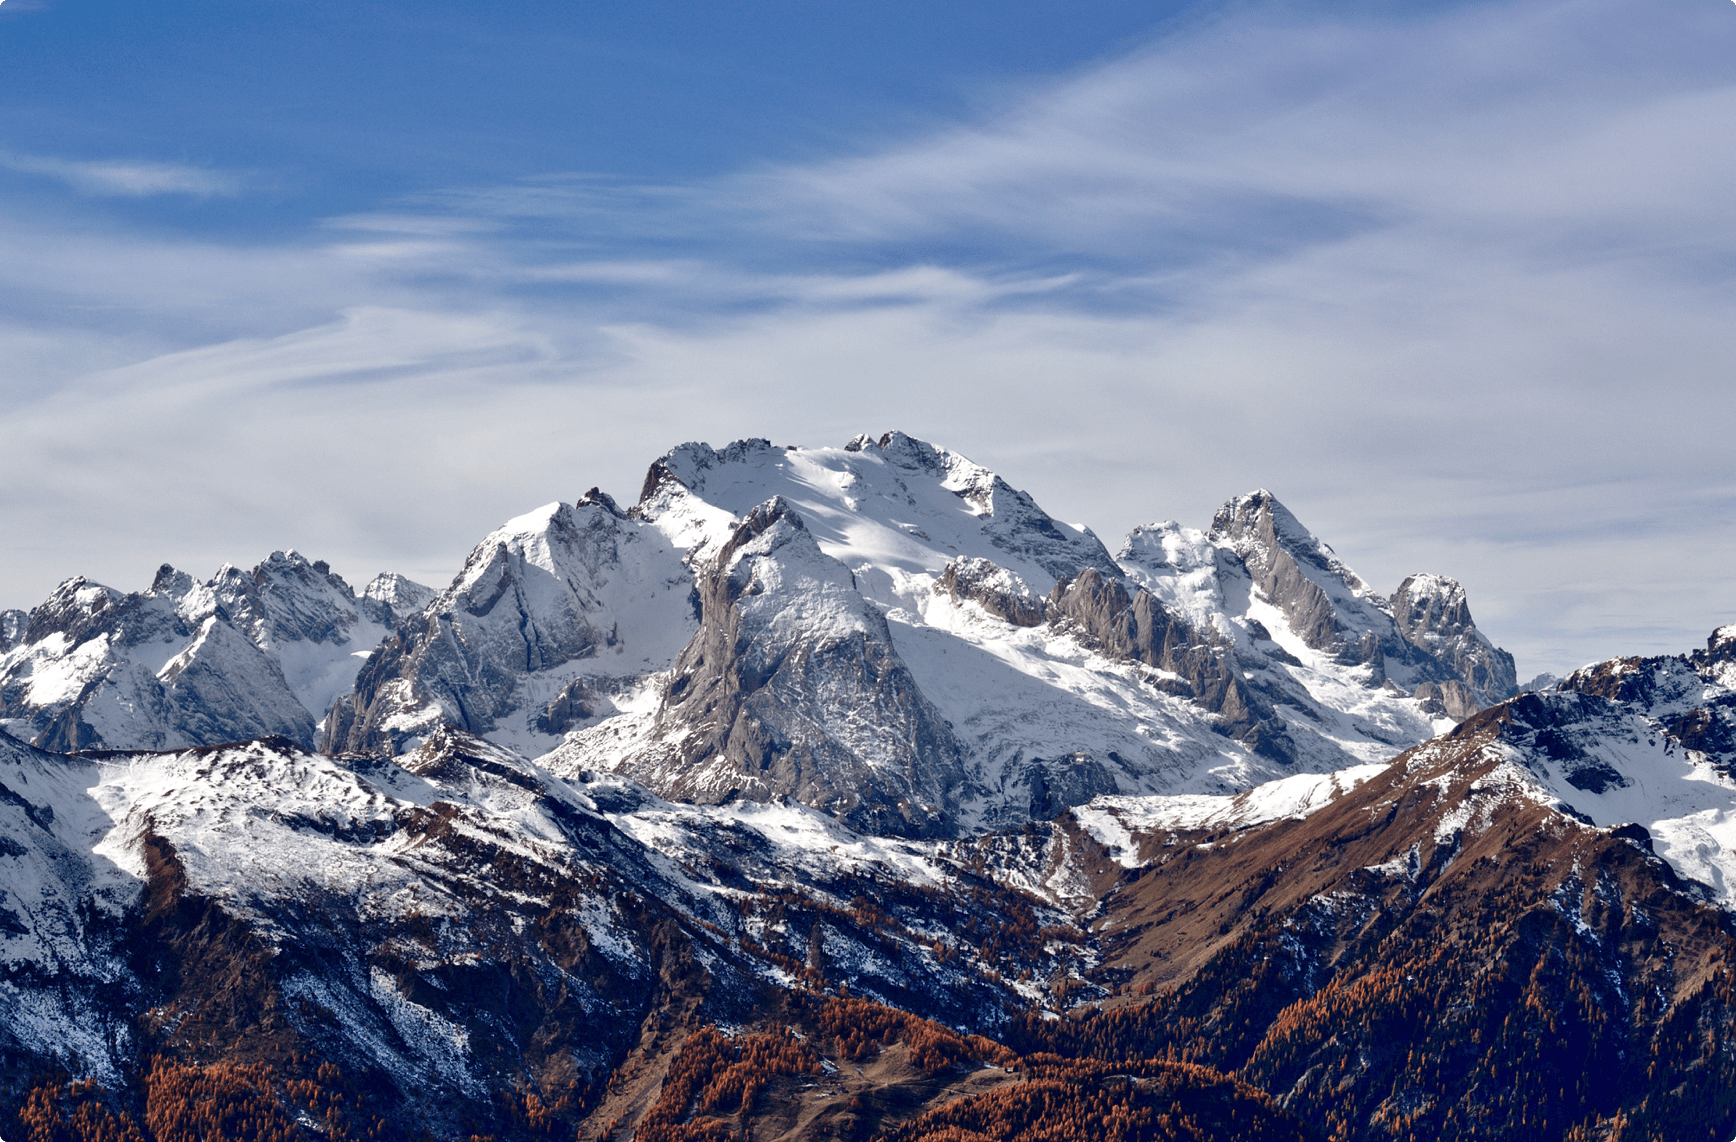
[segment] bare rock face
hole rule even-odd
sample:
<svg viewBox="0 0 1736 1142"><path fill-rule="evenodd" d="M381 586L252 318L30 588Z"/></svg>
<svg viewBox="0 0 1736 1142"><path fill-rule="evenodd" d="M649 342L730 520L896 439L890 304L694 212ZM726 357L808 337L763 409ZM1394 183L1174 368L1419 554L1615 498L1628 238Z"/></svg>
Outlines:
<svg viewBox="0 0 1736 1142"><path fill-rule="evenodd" d="M677 758L650 757L629 772L667 797L713 805L738 798L765 802L786 796L824 811L862 831L896 835L934 835L949 832L964 775L962 750L945 721L919 690L896 652L883 616L856 591L850 570L822 553L798 514L782 499L774 499L750 511L700 580L701 628L676 660L657 724Z"/></svg>
<svg viewBox="0 0 1736 1142"><path fill-rule="evenodd" d="M1728 625L1717 629L1708 637L1706 650L1694 652L1693 658L1697 666L1730 678L1736 678L1736 625Z"/></svg>
<svg viewBox="0 0 1736 1142"><path fill-rule="evenodd" d="M359 617L353 592L323 561L309 562L295 553L276 552L249 572L230 565L221 569L208 587L215 607L221 607L233 627L256 645L265 646L300 641L335 643L344 641Z"/></svg>
<svg viewBox="0 0 1736 1142"><path fill-rule="evenodd" d="M1462 585L1446 576L1418 574L1406 578L1391 599L1392 613L1402 638L1450 668L1457 678L1451 680L1469 688L1469 699L1476 708L1453 717L1460 718L1519 692L1513 655L1494 646L1474 625Z"/></svg>
<svg viewBox="0 0 1736 1142"><path fill-rule="evenodd" d="M1444 576L1419 574L1408 577L1390 601L1378 595L1267 491L1262 490L1230 501L1215 516L1209 539L1241 560L1259 592L1283 613L1292 631L1308 646L1342 664L1368 667L1367 685L1380 687L1393 675L1431 711L1460 719L1518 692L1513 656L1493 645L1474 625L1462 585Z"/></svg>
<svg viewBox="0 0 1736 1142"><path fill-rule="evenodd" d="M1089 568L1057 584L1048 601L1049 620L1060 628L1075 630L1086 643L1112 656L1138 662L1179 676L1182 684L1177 690L1217 716L1219 731L1273 759L1288 760L1292 752L1291 742L1266 701L1248 686L1234 666L1233 656L1193 630L1144 588L1130 591L1125 583Z"/></svg>
<svg viewBox="0 0 1736 1142"><path fill-rule="evenodd" d="M1412 695L1423 705L1425 710L1434 715L1448 717L1461 722L1485 707L1488 703L1480 701L1475 693L1463 683L1454 678L1440 683L1428 682L1417 686Z"/></svg>
<svg viewBox="0 0 1736 1142"><path fill-rule="evenodd" d="M29 613L21 610L9 609L0 612L0 653L9 650L21 641L29 621Z"/></svg>
<svg viewBox="0 0 1736 1142"><path fill-rule="evenodd" d="M692 629L689 577L680 557L658 533L629 521L613 502L599 496L573 505L554 503L511 521L476 546L453 584L405 621L376 649L358 675L354 692L340 698L327 718L323 745L332 751L400 753L446 724L480 735L498 732L558 734L591 714L584 697L591 683L573 684L581 673L637 673L663 666ZM623 631L623 609L642 619L641 626ZM400 592L396 583L379 585L381 594Z"/></svg>
<svg viewBox="0 0 1736 1142"><path fill-rule="evenodd" d="M1366 664L1374 669L1373 685L1384 682L1386 657L1411 657L1378 596L1323 542L1313 535L1272 495L1264 489L1228 502L1215 516L1209 536L1239 555L1255 583L1268 600L1283 611L1293 632L1310 648L1326 653L1347 664Z"/></svg>

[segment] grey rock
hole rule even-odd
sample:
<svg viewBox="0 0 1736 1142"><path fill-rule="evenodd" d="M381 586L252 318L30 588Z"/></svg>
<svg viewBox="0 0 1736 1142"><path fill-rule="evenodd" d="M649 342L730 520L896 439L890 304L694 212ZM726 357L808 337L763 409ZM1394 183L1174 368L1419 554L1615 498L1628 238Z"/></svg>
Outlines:
<svg viewBox="0 0 1736 1142"><path fill-rule="evenodd" d="M29 618L28 612L16 609L0 610L0 653L9 650L20 643L28 626Z"/></svg>
<svg viewBox="0 0 1736 1142"><path fill-rule="evenodd" d="M1086 752L1077 752L1057 759L1036 758L1026 763L1017 774L1018 781L1029 793L1028 809L1029 819L1036 821L1052 820L1068 809L1087 803L1099 795L1117 793L1117 782L1106 766Z"/></svg>
<svg viewBox="0 0 1736 1142"><path fill-rule="evenodd" d="M1380 687L1395 673L1405 682L1399 689L1432 686L1422 698L1459 719L1518 693L1512 655L1495 646L1475 627L1461 584L1444 576L1414 575L1406 579L1390 602L1372 591L1330 548L1311 533L1271 493L1263 490L1230 501L1216 513L1209 537L1241 561L1257 589L1284 613L1293 631L1309 646L1344 664L1368 666L1368 685Z"/></svg>
<svg viewBox="0 0 1736 1142"><path fill-rule="evenodd" d="M658 721L676 759L653 757L628 772L666 797L712 804L740 798L765 802L786 796L831 814L860 831L905 836L943 835L950 832L964 779L963 752L946 722L922 694L897 654L883 615L855 591L850 571L821 552L798 514L779 498L751 511L700 579L701 627L676 661Z"/></svg>
<svg viewBox="0 0 1736 1142"><path fill-rule="evenodd" d="M1226 503L1215 515L1209 535L1239 555L1258 588L1285 613L1292 630L1311 648L1327 652L1349 661L1366 661L1360 650L1364 629L1345 621L1326 586L1333 586L1340 603L1354 598L1353 592L1366 590L1365 584L1323 543L1318 540L1271 494L1263 489Z"/></svg>
<svg viewBox="0 0 1736 1142"><path fill-rule="evenodd" d="M576 681L575 674L606 674L602 664L656 659L650 670L665 665L692 630L690 573L662 533L628 518L610 498L593 489L577 505L556 504L511 522L477 545L450 587L429 600L391 584L396 627L361 667L353 693L341 696L327 715L322 748L335 752L399 754L446 724L474 734L556 735L583 724L605 707L590 700L598 680ZM612 605L632 606L644 625L625 629ZM667 640L644 655L629 658L627 652L649 639Z"/></svg>
<svg viewBox="0 0 1736 1142"><path fill-rule="evenodd" d="M218 572L209 587L231 624L257 646L264 648L287 642L306 641L325 643L344 642L358 617L353 590L322 561L310 562L296 552L276 551L249 572L229 565Z"/></svg>
<svg viewBox="0 0 1736 1142"><path fill-rule="evenodd" d="M1430 715L1449 717L1456 721L1462 722L1486 706L1470 688L1455 678L1440 682L1426 682L1417 686L1412 696L1418 700Z"/></svg>
<svg viewBox="0 0 1736 1142"><path fill-rule="evenodd" d="M1434 575L1413 575L1405 579L1391 599L1392 614L1402 637L1451 670L1454 680L1469 688L1468 700L1480 709L1518 693L1514 660L1510 653L1493 646L1474 624L1462 585L1449 577Z"/></svg>
<svg viewBox="0 0 1736 1142"><path fill-rule="evenodd" d="M1088 567L1075 577L1058 583L1048 599L1048 620L1059 628L1074 630L1085 643L1113 657L1135 661L1181 676L1184 694L1216 716L1219 731L1276 760L1290 761L1294 747L1270 705L1236 670L1232 654L1209 637L1196 632L1143 588L1130 591L1123 581Z"/></svg>

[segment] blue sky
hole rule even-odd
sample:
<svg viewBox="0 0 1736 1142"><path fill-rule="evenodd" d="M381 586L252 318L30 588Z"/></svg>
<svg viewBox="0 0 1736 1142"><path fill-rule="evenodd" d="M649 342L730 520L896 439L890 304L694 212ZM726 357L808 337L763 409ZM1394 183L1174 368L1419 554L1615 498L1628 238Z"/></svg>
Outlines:
<svg viewBox="0 0 1736 1142"><path fill-rule="evenodd" d="M964 451L1115 545L1130 526L1169 516L1199 527L1232 494L1268 485L1381 591L1418 569L1461 577L1481 623L1533 673L1617 654L1683 649L1733 619L1736 257L1736 7L1726 0L1397 3L742 4L151 3L0 1L0 465L0 605L30 606L68 574L137 589L164 559L202 575L291 545L361 581L387 567L439 583L500 519L597 484L630 499L649 460L679 441L760 435L815 446L894 426Z"/></svg>

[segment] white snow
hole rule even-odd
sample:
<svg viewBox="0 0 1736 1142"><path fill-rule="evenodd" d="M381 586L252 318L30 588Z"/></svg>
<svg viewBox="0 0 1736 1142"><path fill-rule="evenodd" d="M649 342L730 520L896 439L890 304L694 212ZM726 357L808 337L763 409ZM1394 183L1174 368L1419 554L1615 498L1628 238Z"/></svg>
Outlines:
<svg viewBox="0 0 1736 1142"><path fill-rule="evenodd" d="M1281 819L1303 819L1388 768L1384 763L1357 766L1327 774L1300 774L1263 783L1232 795L1178 795L1141 797L1103 796L1072 810L1073 816L1088 833L1111 850L1114 859L1125 867L1138 867L1136 833L1156 834L1168 831L1195 831L1241 829Z"/></svg>

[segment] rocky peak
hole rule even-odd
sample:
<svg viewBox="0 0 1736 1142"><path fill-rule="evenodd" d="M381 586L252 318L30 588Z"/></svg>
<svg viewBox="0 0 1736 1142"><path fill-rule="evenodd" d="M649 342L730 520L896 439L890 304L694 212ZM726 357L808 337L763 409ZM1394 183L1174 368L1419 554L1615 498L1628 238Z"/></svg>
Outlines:
<svg viewBox="0 0 1736 1142"><path fill-rule="evenodd" d="M394 615L403 616L420 610L438 594L435 590L397 573L381 573L368 583L364 589L362 597L386 605Z"/></svg>
<svg viewBox="0 0 1736 1142"><path fill-rule="evenodd" d="M354 591L322 561L310 562L297 551L276 551L248 572L229 564L220 569L210 585L215 600L236 627L262 649L303 640L319 643L345 642L358 614Z"/></svg>
<svg viewBox="0 0 1736 1142"><path fill-rule="evenodd" d="M575 509L580 509L591 506L598 506L613 516L619 519L627 519L627 514L613 498L596 486L592 486L574 504Z"/></svg>
<svg viewBox="0 0 1736 1142"><path fill-rule="evenodd" d="M53 634L61 634L66 638L68 646L76 646L103 630L103 613L119 603L124 597L120 592L78 576L62 582L41 605L32 610L22 641L32 643L39 642Z"/></svg>
<svg viewBox="0 0 1736 1142"><path fill-rule="evenodd" d="M0 610L0 653L9 650L21 642L28 627L30 617L28 612L16 609Z"/></svg>
<svg viewBox="0 0 1736 1142"><path fill-rule="evenodd" d="M178 601L195 589L198 585L196 580L188 573L179 570L165 562L160 567L146 593Z"/></svg>
<svg viewBox="0 0 1736 1142"><path fill-rule="evenodd" d="M679 553L658 530L630 517L599 492L574 505L553 502L505 522L472 550L451 586L424 602L421 587L406 580L391 586L397 623L357 676L355 693L342 697L327 719L324 741L329 750L397 753L413 747L446 722L478 734L503 734L525 750L548 750L565 730L591 717L593 685L580 675L636 675L665 667L693 631L692 581Z"/></svg>
<svg viewBox="0 0 1736 1142"><path fill-rule="evenodd" d="M1474 625L1462 585L1450 577L1428 574L1407 576L1391 600L1392 613L1402 638L1450 668L1471 692L1457 703L1482 708L1518 693L1514 660L1509 653L1494 646ZM1444 698L1450 711L1455 699ZM1464 718L1467 713L1453 713L1456 718Z"/></svg>
<svg viewBox="0 0 1736 1142"><path fill-rule="evenodd" d="M1311 648L1332 655L1345 663L1368 663L1376 667L1374 683L1384 680L1382 634L1396 644L1396 630L1364 583L1326 545L1315 537L1269 492L1263 489L1228 502L1216 514L1208 537L1240 558L1265 597L1284 612L1292 630Z"/></svg>
<svg viewBox="0 0 1736 1142"><path fill-rule="evenodd" d="M948 472L953 455L946 450L898 431L892 431L882 435L874 445L888 461L901 468L937 475L944 475Z"/></svg>
<svg viewBox="0 0 1736 1142"><path fill-rule="evenodd" d="M1715 668L1723 667L1727 670L1736 663L1736 624L1716 628L1708 638L1705 650L1695 652L1695 661L1708 668Z"/></svg>
<svg viewBox="0 0 1736 1142"><path fill-rule="evenodd" d="M1431 574L1418 574L1406 577L1391 599L1393 614L1401 633L1411 642L1420 645L1457 638L1475 629L1464 590L1459 582L1449 577Z"/></svg>
<svg viewBox="0 0 1736 1142"><path fill-rule="evenodd" d="M1329 575L1356 593L1369 593L1367 586L1327 545L1310 531L1269 491L1263 488L1228 501L1215 515L1209 534L1210 538L1227 544L1242 558L1257 577L1267 574L1278 565L1280 551Z"/></svg>
<svg viewBox="0 0 1736 1142"><path fill-rule="evenodd" d="M730 570L729 581L738 593L759 593L750 589L758 563L749 556L769 555L800 537L802 559L825 559L810 535L802 518L782 496L775 496L750 510L717 555L719 568ZM736 568L745 568L745 574L736 573Z"/></svg>
<svg viewBox="0 0 1736 1142"><path fill-rule="evenodd" d="M639 502L644 505L671 482L696 493L704 492L707 472L725 465L740 462L748 458L773 452L775 448L768 439L752 438L733 442L720 451L701 441L681 444L651 464L642 487Z"/></svg>

